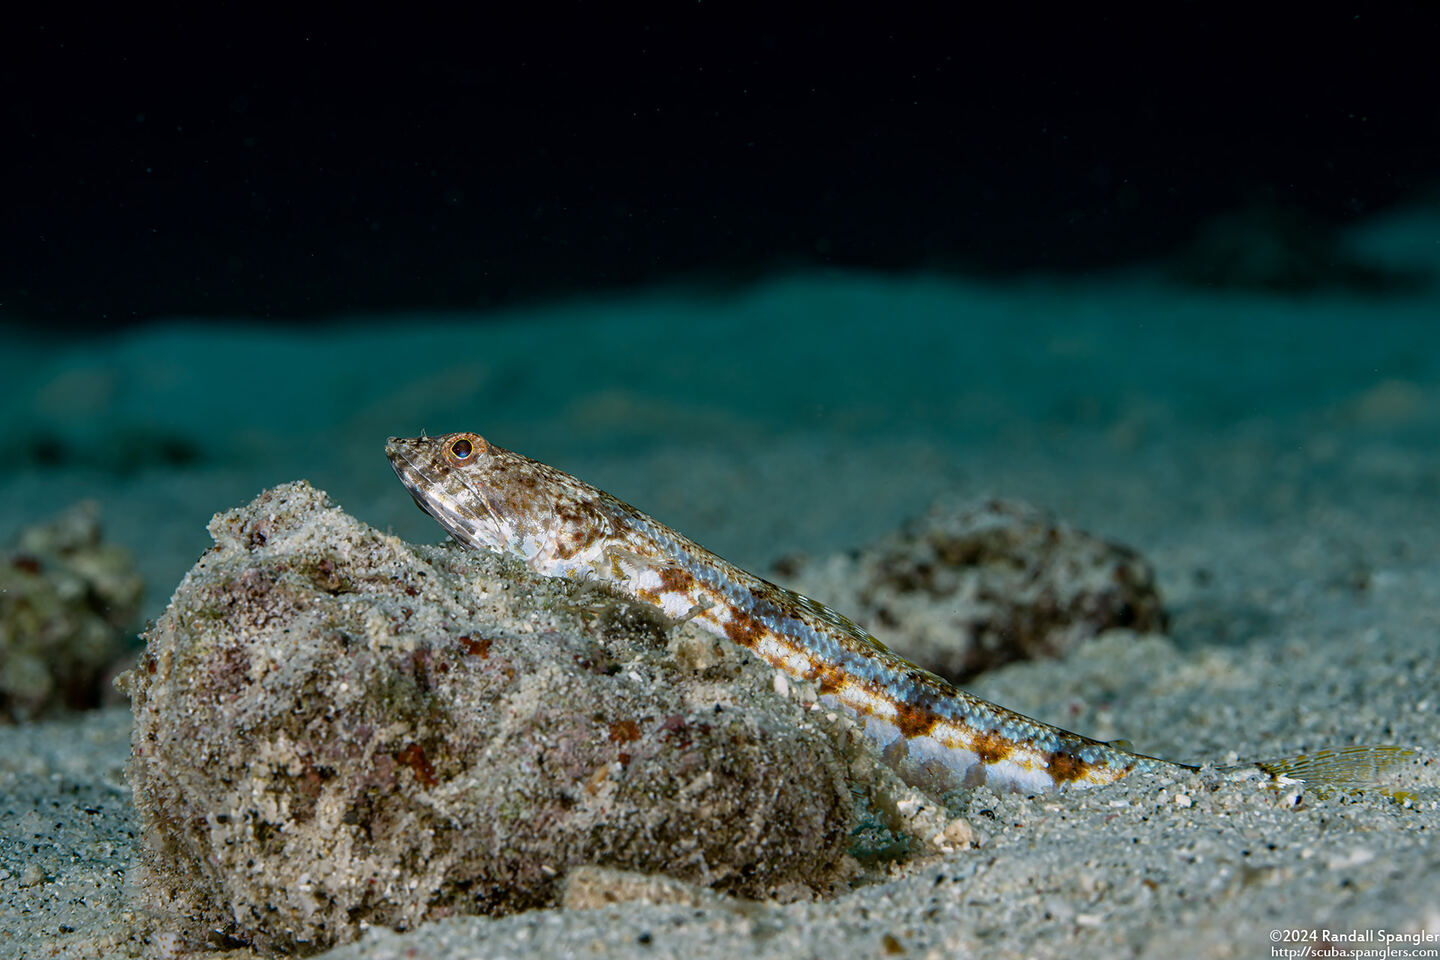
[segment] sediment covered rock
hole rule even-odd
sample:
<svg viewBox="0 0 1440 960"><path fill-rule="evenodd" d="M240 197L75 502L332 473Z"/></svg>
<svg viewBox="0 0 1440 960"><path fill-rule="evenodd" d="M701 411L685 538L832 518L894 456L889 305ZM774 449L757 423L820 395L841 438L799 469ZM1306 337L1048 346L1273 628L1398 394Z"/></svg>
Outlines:
<svg viewBox="0 0 1440 960"><path fill-rule="evenodd" d="M452 545L411 546L353 519L305 482L280 485L210 523L215 544L183 579L137 667L123 678L135 716L130 777L145 839L146 895L193 941L220 934L272 951L309 952L356 937L367 924L403 928L454 912L502 913L554 903L567 869L585 863L666 875L740 896L796 895L833 886L854 867L846 852L853 814L842 751L801 704L773 694L772 671L737 650L598 589L539 578L512 562Z"/></svg>
<svg viewBox="0 0 1440 960"><path fill-rule="evenodd" d="M775 576L851 617L906 657L959 683L1011 661L1062 657L1078 643L1115 627L1141 633L1166 631L1166 615L1150 564L1135 551L1074 528L1039 508L1014 500L991 500L967 505L936 504L926 516L860 550L812 562L798 556L780 562Z"/></svg>
<svg viewBox="0 0 1440 960"><path fill-rule="evenodd" d="M96 504L87 500L71 507L52 520L23 529L12 547L0 554L0 722L23 722L47 714L99 706L106 690L105 678L132 639L144 586L130 554L119 546L103 542Z"/></svg>

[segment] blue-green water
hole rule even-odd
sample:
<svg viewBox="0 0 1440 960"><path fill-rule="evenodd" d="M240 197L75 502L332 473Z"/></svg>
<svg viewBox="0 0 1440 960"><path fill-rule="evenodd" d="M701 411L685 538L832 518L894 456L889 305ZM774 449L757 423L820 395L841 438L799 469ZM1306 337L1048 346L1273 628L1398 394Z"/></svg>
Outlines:
<svg viewBox="0 0 1440 960"><path fill-rule="evenodd" d="M16 331L0 361L6 386L0 408L0 536L84 496L99 499L110 533L135 551L152 585L147 610L156 614L174 582L206 544L205 521L269 485L305 476L363 519L416 539L436 538L391 476L381 450L385 436L467 429L600 483L737 559L762 566L783 553L852 547L922 509L934 496L961 491L1034 496L1085 521L1144 542L1192 521L1199 502L1232 500L1234 515L1261 522L1270 506L1257 492L1282 478L1312 500L1375 476L1433 510L1440 433L1440 298L1431 285L1385 294L1342 291L1295 296L1195 289L1154 271L1093 277L988 283L928 275L811 274L778 276L729 291L670 289L484 314L362 316L301 330L210 318L177 318L79 342ZM1414 213L1370 226L1351 243L1366 256L1421 271L1440 258L1440 220Z"/></svg>

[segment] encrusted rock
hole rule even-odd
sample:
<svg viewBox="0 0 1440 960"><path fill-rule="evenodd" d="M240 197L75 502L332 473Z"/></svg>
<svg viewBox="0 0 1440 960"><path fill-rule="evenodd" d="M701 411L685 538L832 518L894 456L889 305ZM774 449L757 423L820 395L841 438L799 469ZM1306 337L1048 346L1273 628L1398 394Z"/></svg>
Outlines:
<svg viewBox="0 0 1440 960"><path fill-rule="evenodd" d="M938 505L924 518L854 554L834 556L815 563L792 557L777 565L777 576L855 620L904 656L959 682L1011 661L1062 656L1078 642L1112 628L1164 632L1167 619L1150 565L1133 550L1072 528L1042 510L1017 501L995 500L960 508Z"/></svg>
<svg viewBox="0 0 1440 960"><path fill-rule="evenodd" d="M0 721L23 721L64 709L83 709L100 705L107 671L125 652L143 595L143 583L127 550L102 541L96 503L86 501L73 506L51 521L24 529L13 547L0 554Z"/></svg>
<svg viewBox="0 0 1440 960"><path fill-rule="evenodd" d="M216 516L209 527L216 544L183 579L137 667L124 677L135 715L130 779L146 843L144 886L151 901L194 943L215 931L271 952L311 952L356 937L367 924L403 928L454 912L502 913L555 903L566 870L584 863L661 874L746 898L832 887L854 867L846 852L853 816L842 750L799 703L773 695L769 669L745 655L677 656L675 646L712 642L598 589L537 578L516 563L454 546L411 546L358 522L302 481L267 490L249 506Z"/></svg>

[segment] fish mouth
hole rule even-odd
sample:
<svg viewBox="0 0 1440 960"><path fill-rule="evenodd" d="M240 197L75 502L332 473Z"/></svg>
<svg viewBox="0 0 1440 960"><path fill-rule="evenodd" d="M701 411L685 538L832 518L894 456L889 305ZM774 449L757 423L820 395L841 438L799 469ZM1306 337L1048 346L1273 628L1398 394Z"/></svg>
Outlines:
<svg viewBox="0 0 1440 960"><path fill-rule="evenodd" d="M400 481L419 502L423 499L422 489L435 485L438 479L423 466L423 458L417 448L421 441L396 437L391 437L386 440L385 453Z"/></svg>

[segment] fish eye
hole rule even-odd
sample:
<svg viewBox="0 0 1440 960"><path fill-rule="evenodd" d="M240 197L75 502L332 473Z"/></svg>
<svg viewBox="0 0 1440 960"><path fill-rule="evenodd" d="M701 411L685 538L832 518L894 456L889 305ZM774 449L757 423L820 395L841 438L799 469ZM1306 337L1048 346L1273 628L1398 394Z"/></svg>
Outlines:
<svg viewBox="0 0 1440 960"><path fill-rule="evenodd" d="M444 459L451 467L465 467L477 462L480 456L490 453L490 445L481 437L473 432L451 434L440 447Z"/></svg>

